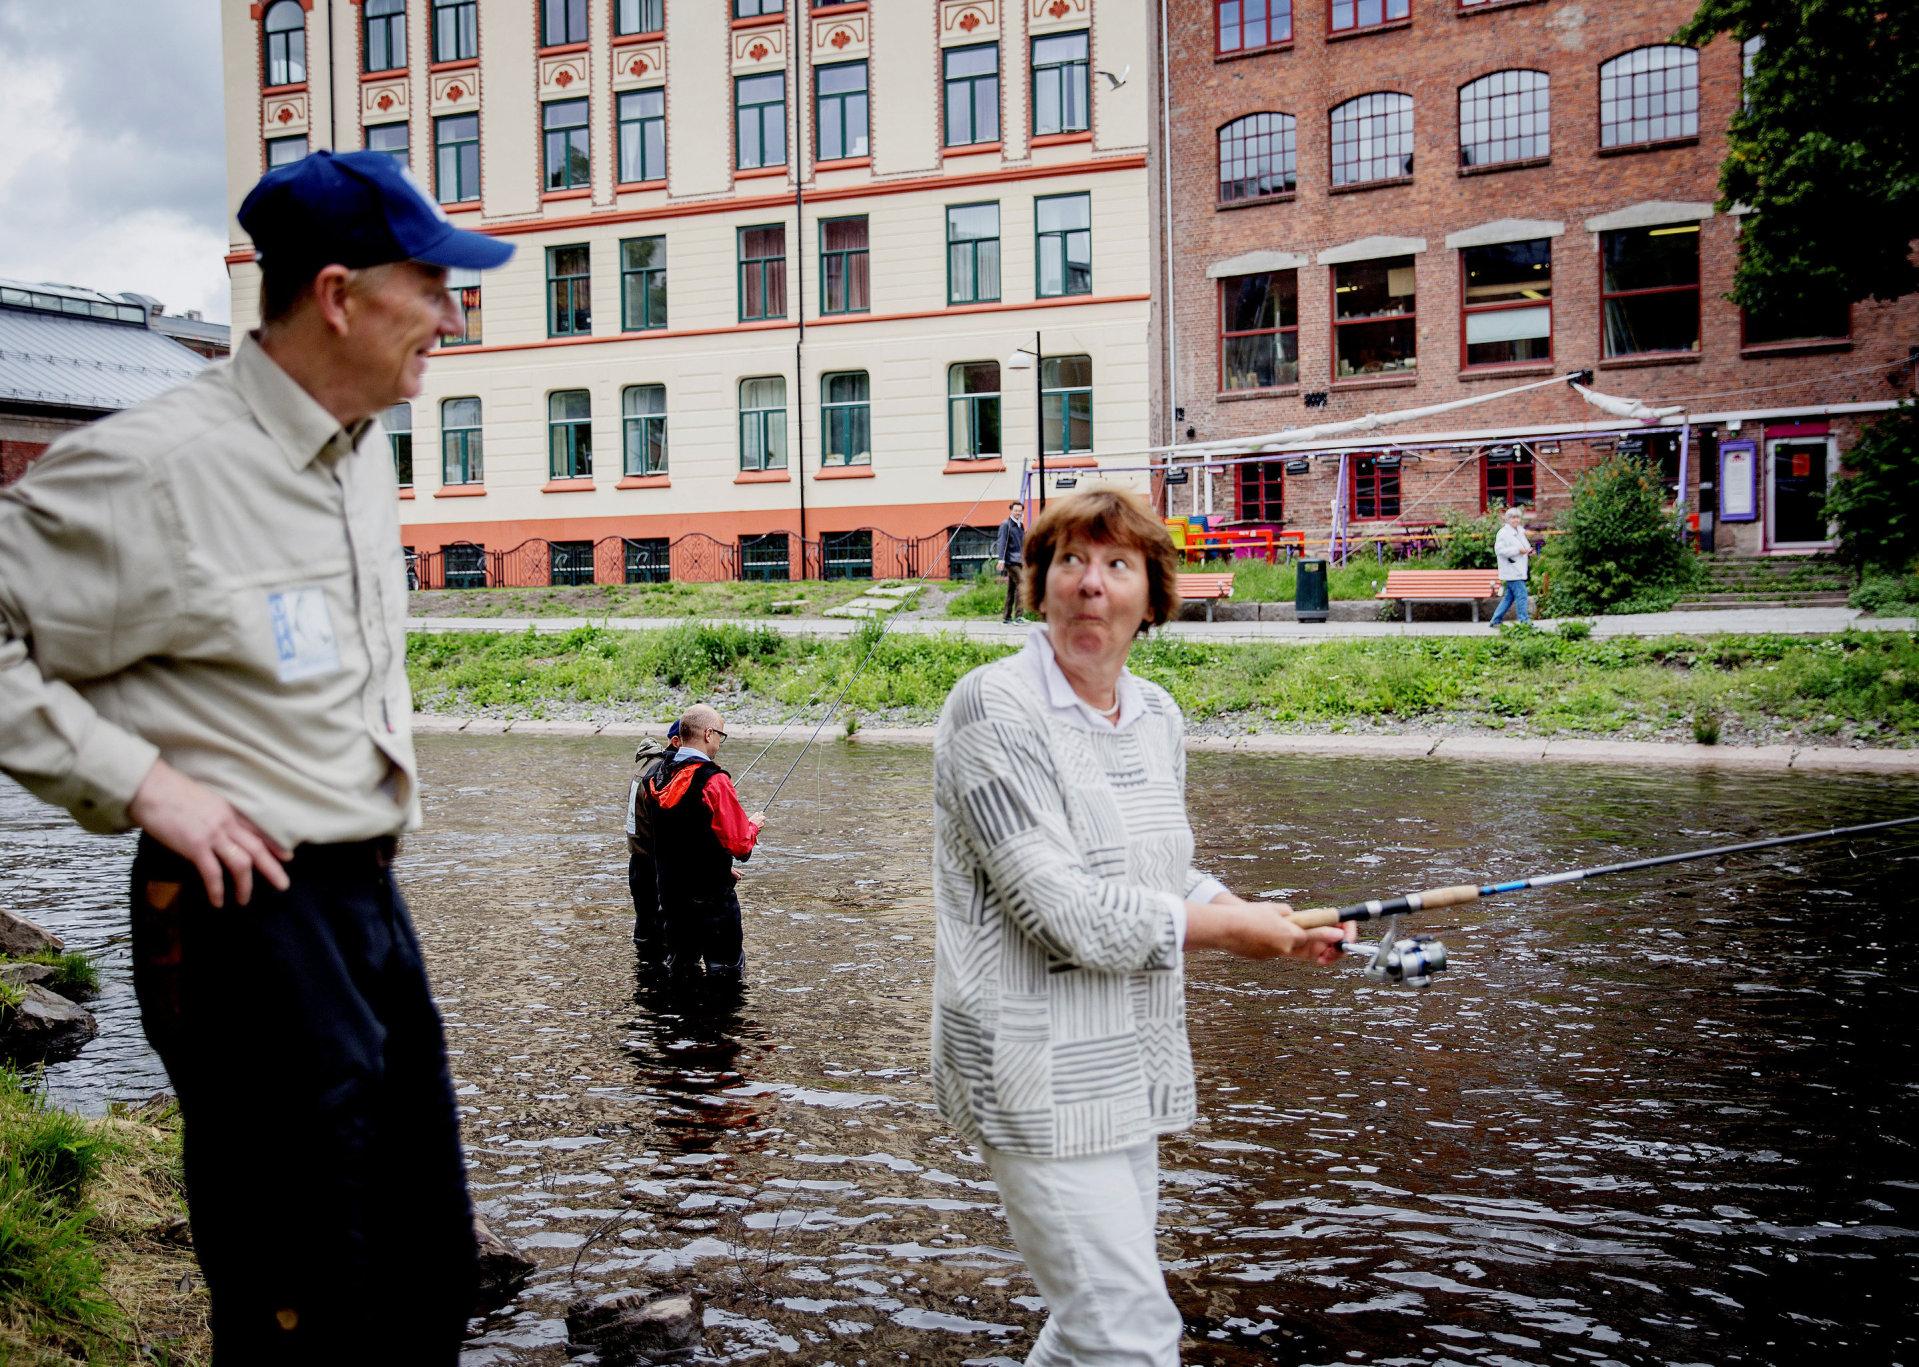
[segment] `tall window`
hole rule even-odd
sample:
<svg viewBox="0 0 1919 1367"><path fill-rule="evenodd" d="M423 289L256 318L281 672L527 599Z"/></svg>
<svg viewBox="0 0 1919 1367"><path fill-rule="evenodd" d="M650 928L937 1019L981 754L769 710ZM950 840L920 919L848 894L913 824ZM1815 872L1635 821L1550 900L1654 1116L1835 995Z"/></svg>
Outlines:
<svg viewBox="0 0 1919 1367"><path fill-rule="evenodd" d="M784 13L784 0L734 0L733 11L735 18L747 18Z"/></svg>
<svg viewBox="0 0 1919 1367"><path fill-rule="evenodd" d="M400 401L381 414L382 425L388 436L397 485L405 490L414 485L412 445L412 412L410 403Z"/></svg>
<svg viewBox="0 0 1919 1367"><path fill-rule="evenodd" d="M829 466L871 465L870 383L868 373L861 371L823 375L822 380L822 464Z"/></svg>
<svg viewBox="0 0 1919 1367"><path fill-rule="evenodd" d="M480 197L480 162L479 121L476 113L441 117L435 120L435 177L437 198L444 204L477 201Z"/></svg>
<svg viewBox="0 0 1919 1367"><path fill-rule="evenodd" d="M541 0L541 45L548 47L587 42L587 0Z"/></svg>
<svg viewBox="0 0 1919 1367"><path fill-rule="evenodd" d="M623 451L623 475L633 477L667 474L666 390L663 385L627 386L622 393Z"/></svg>
<svg viewBox="0 0 1919 1367"><path fill-rule="evenodd" d="M1282 524L1284 520L1283 461L1249 462L1236 466L1237 516L1241 521Z"/></svg>
<svg viewBox="0 0 1919 1367"><path fill-rule="evenodd" d="M1357 97L1334 108L1331 113L1331 181L1335 187L1408 178L1413 174L1413 102L1410 96L1391 92L1377 92Z"/></svg>
<svg viewBox="0 0 1919 1367"><path fill-rule="evenodd" d="M1287 113L1254 113L1225 124L1219 131L1219 202L1228 203L1287 194L1296 190L1296 120Z"/></svg>
<svg viewBox="0 0 1919 1367"><path fill-rule="evenodd" d="M623 183L658 181L666 177L664 88L621 92L618 98L618 116L619 180Z"/></svg>
<svg viewBox="0 0 1919 1367"><path fill-rule="evenodd" d="M1088 35L1084 31L1035 38L1032 45L1033 133L1039 135L1083 131L1089 128L1088 59Z"/></svg>
<svg viewBox="0 0 1919 1367"><path fill-rule="evenodd" d="M589 478L592 474L590 394L586 389L554 391L548 395L549 475L555 480Z"/></svg>
<svg viewBox="0 0 1919 1367"><path fill-rule="evenodd" d="M862 157L868 155L869 143L867 62L860 61L816 67L815 71L817 159L823 161Z"/></svg>
<svg viewBox="0 0 1919 1367"><path fill-rule="evenodd" d="M1524 442L1487 448L1481 452L1481 510L1485 511L1496 505L1507 508L1533 505L1536 500L1536 470L1534 452Z"/></svg>
<svg viewBox="0 0 1919 1367"><path fill-rule="evenodd" d="M305 28L305 12L297 0L277 0L266 10L263 21L265 44L265 85L282 86L306 81Z"/></svg>
<svg viewBox="0 0 1919 1367"><path fill-rule="evenodd" d="M1352 459L1352 488L1351 492L1353 516L1362 519L1389 519L1399 517L1401 508L1401 470L1399 457L1357 456Z"/></svg>
<svg viewBox="0 0 1919 1367"><path fill-rule="evenodd" d="M999 301L1000 296L1001 254L999 209L997 202L948 207L947 215L948 271L948 304L967 304Z"/></svg>
<svg viewBox="0 0 1919 1367"><path fill-rule="evenodd" d="M1332 0L1329 15L1329 31L1337 33L1375 27L1408 19L1410 11L1410 0Z"/></svg>
<svg viewBox="0 0 1919 1367"><path fill-rule="evenodd" d="M591 332L590 267L590 251L587 243L547 248L548 333L552 337L585 335Z"/></svg>
<svg viewBox="0 0 1919 1367"><path fill-rule="evenodd" d="M1287 44L1292 40L1292 0L1215 0L1216 34L1216 51L1222 55Z"/></svg>
<svg viewBox="0 0 1919 1367"><path fill-rule="evenodd" d="M478 45L477 0L433 0L432 21L433 27L432 60L437 63L476 58Z"/></svg>
<svg viewBox="0 0 1919 1367"><path fill-rule="evenodd" d="M363 0L364 71L370 73L406 68L406 0Z"/></svg>
<svg viewBox="0 0 1919 1367"><path fill-rule="evenodd" d="M738 240L739 262L739 317L742 322L786 317L784 224L740 229Z"/></svg>
<svg viewBox="0 0 1919 1367"><path fill-rule="evenodd" d="M1549 155L1549 76L1544 72L1528 70L1496 71L1461 86L1459 96L1460 166L1479 167L1546 159Z"/></svg>
<svg viewBox="0 0 1919 1367"><path fill-rule="evenodd" d="M666 240L663 235L621 241L622 303L622 331L634 331L664 328L667 324L667 265Z"/></svg>
<svg viewBox="0 0 1919 1367"><path fill-rule="evenodd" d="M1269 389L1298 383L1297 270L1286 270L1226 278L1220 281L1221 387L1224 391Z"/></svg>
<svg viewBox="0 0 1919 1367"><path fill-rule="evenodd" d="M543 105L545 188L550 191L589 186L591 180L588 117L589 100L583 98L549 102Z"/></svg>
<svg viewBox="0 0 1919 1367"><path fill-rule="evenodd" d="M821 243L821 310L823 314L866 313L870 308L868 277L868 219L864 216L822 220L820 225Z"/></svg>
<svg viewBox="0 0 1919 1367"><path fill-rule="evenodd" d="M448 273L447 290L459 307L462 329L458 334L441 336L441 346L476 344L483 341L482 288L480 271L466 268L451 268Z"/></svg>
<svg viewBox="0 0 1919 1367"><path fill-rule="evenodd" d="M1843 339L1851 336L1851 309L1844 299L1830 299L1801 307L1742 312L1742 347L1758 347Z"/></svg>
<svg viewBox="0 0 1919 1367"><path fill-rule="evenodd" d="M1082 193L1038 198L1035 202L1037 261L1036 293L1041 297L1091 293L1091 253L1090 194Z"/></svg>
<svg viewBox="0 0 1919 1367"><path fill-rule="evenodd" d="M1412 373L1416 366L1415 271L1411 256L1337 265L1333 268L1335 379Z"/></svg>
<svg viewBox="0 0 1919 1367"><path fill-rule="evenodd" d="M267 169L290 164L306 156L308 152L308 144L305 135L267 139L265 144Z"/></svg>
<svg viewBox="0 0 1919 1367"><path fill-rule="evenodd" d="M1600 66L1600 147L1606 149L1648 145L1698 136L1699 89L1698 54L1690 47L1663 45L1635 49L1605 62Z"/></svg>
<svg viewBox="0 0 1919 1367"><path fill-rule="evenodd" d="M1461 258L1463 281L1462 363L1468 367L1550 361L1552 324L1551 295L1552 257L1550 238L1462 249Z"/></svg>
<svg viewBox="0 0 1919 1367"><path fill-rule="evenodd" d="M402 167L409 165L409 125L403 122L368 127L365 131L366 150L383 151Z"/></svg>
<svg viewBox="0 0 1919 1367"><path fill-rule="evenodd" d="M999 456L1001 449L1000 375L998 362L987 361L955 364L949 368L949 458L956 460Z"/></svg>
<svg viewBox="0 0 1919 1367"><path fill-rule="evenodd" d="M736 78L736 169L744 170L786 164L785 100L785 73L770 74Z"/></svg>
<svg viewBox="0 0 1919 1367"><path fill-rule="evenodd" d="M1602 295L1604 315L1604 354L1607 358L1654 353L1696 353L1700 347L1700 227L1697 223L1627 229L1602 233Z"/></svg>
<svg viewBox="0 0 1919 1367"><path fill-rule="evenodd" d="M1764 34L1754 34L1743 41L1741 48L1741 98L1742 108L1751 108L1752 94L1759 56L1764 47Z"/></svg>
<svg viewBox="0 0 1919 1367"><path fill-rule="evenodd" d="M783 375L742 380L739 387L740 467L743 472L787 469L786 430L786 387Z"/></svg>
<svg viewBox="0 0 1919 1367"><path fill-rule="evenodd" d="M478 484L483 481L481 400L475 397L445 399L441 404L442 482L446 485Z"/></svg>
<svg viewBox="0 0 1919 1367"><path fill-rule="evenodd" d="M999 51L997 43L973 46L948 48L943 52L945 111L944 145L951 147L997 141L1000 136L999 101Z"/></svg>
<svg viewBox="0 0 1919 1367"><path fill-rule="evenodd" d="M662 32L664 28L664 0L617 0L615 11L615 33L620 35Z"/></svg>
<svg viewBox="0 0 1919 1367"><path fill-rule="evenodd" d="M1041 408L1043 451L1062 455L1091 452L1092 447L1093 402L1092 397L1092 363L1089 355L1044 358L1041 362Z"/></svg>

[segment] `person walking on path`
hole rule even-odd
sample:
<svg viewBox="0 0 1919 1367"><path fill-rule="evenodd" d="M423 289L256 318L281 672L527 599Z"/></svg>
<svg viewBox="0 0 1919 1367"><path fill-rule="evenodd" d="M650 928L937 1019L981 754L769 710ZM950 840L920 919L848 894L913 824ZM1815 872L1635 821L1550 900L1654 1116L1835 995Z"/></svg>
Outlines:
<svg viewBox="0 0 1919 1367"><path fill-rule="evenodd" d="M1017 501L1010 503L1007 516L997 529L994 553L1008 582L1002 621L1010 624L1019 610L1020 588L1023 570L1023 551L1025 535L1023 520L1023 504Z"/></svg>
<svg viewBox="0 0 1919 1367"><path fill-rule="evenodd" d="M1515 608L1518 621L1523 625L1531 623L1527 583L1532 546L1524 530L1524 510L1515 505L1506 509L1502 525L1495 540L1498 574L1502 587L1502 594L1491 619L1491 627L1498 628L1509 607Z"/></svg>
<svg viewBox="0 0 1919 1367"><path fill-rule="evenodd" d="M455 227L383 153L317 153L266 174L238 210L262 264L262 324L224 361L161 397L66 435L0 498L0 769L95 832L142 830L132 869L133 978L145 1032L166 1067L182 1111L185 1181L195 1250L210 1294L215 1363L340 1364L377 1349L387 1361L453 1365L472 1304L476 1248L445 1043L411 920L391 874L397 839L420 818L405 652L406 581L390 447L375 415L420 392L427 355L462 326L446 273L502 265L512 246Z"/></svg>
<svg viewBox="0 0 1919 1367"><path fill-rule="evenodd" d="M1099 490L1054 501L1028 537L1027 604L1043 618L1020 653L974 670L958 682L943 709L935 741L934 899L936 926L931 1082L940 1113L988 1162L1016 1242L1050 1311L1028 1364L1177 1364L1183 1322L1167 1291L1156 1248L1158 1136L1187 1128L1195 1118L1195 1083L1184 1019L1184 954L1211 948L1258 960L1284 955L1326 965L1338 960L1343 931L1300 929L1283 903L1246 903L1192 865L1194 841L1186 810L1183 718L1167 692L1124 668L1134 637L1177 611L1174 553L1163 526L1135 496Z"/></svg>
<svg viewBox="0 0 1919 1367"><path fill-rule="evenodd" d="M743 932L734 861L750 858L764 822L764 812L745 813L727 772L716 761L726 737L723 720L715 708L697 703L680 718L680 749L643 783L643 800L649 804L657 858L660 912L665 932L664 973L668 979L684 984L703 976L713 984L739 983L744 967Z"/></svg>
<svg viewBox="0 0 1919 1367"><path fill-rule="evenodd" d="M676 720L670 725L664 744L648 737L636 748L633 773L629 785L625 830L629 855L628 880L635 917L633 934L637 959L642 968L659 965L665 949L664 925L661 919L651 807L641 798L644 781L670 762L679 749L681 723Z"/></svg>

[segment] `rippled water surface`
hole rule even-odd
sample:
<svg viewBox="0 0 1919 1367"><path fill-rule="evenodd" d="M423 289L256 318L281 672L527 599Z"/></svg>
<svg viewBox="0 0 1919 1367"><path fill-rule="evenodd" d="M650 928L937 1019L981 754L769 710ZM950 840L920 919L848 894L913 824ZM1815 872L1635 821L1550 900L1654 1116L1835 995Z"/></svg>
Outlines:
<svg viewBox="0 0 1919 1367"><path fill-rule="evenodd" d="M1188 968L1201 1123L1163 1147L1162 1249L1195 1363L1912 1363L1919 1352L1919 1117L1911 911L1919 841L1821 845L1666 869L1439 914L1455 969L1424 996L1370 986L1351 966L1336 972L1201 957ZM804 759L745 878L750 988L739 1004L691 1008L635 990L619 825L629 749L622 741L424 737L429 823L401 864L449 1028L477 1200L496 1230L542 1264L519 1302L477 1326L468 1363L563 1363L563 1305L587 1289L692 1284L707 1293L706 1361L772 1354L833 1363L1018 1359L1040 1309L999 1217L985 1169L932 1112L924 1070L931 963L928 751L827 746ZM1202 861L1240 891L1313 902L1582 864L1919 811L1919 784L1796 776L1196 755L1189 780ZM10 786L0 791L0 897L106 961L100 1040L51 1076L56 1096L89 1107L165 1085L141 1042L126 980L123 903L128 841L87 837ZM777 753L742 785L750 806L784 767Z"/></svg>

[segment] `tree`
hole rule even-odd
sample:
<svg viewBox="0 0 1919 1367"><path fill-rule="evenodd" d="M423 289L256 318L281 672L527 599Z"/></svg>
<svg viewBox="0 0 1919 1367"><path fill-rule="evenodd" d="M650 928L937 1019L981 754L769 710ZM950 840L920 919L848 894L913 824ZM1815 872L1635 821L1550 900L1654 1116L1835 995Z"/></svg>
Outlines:
<svg viewBox="0 0 1919 1367"><path fill-rule="evenodd" d="M1919 561L1919 402L1908 402L1868 427L1846 458L1851 473L1839 480L1827 496L1824 514L1840 528L1839 555L1863 574L1876 569L1900 575Z"/></svg>
<svg viewBox="0 0 1919 1367"><path fill-rule="evenodd" d="M1890 300L1919 288L1911 247L1919 215L1919 139L1913 132L1919 106L1919 6L1908 0L1703 0L1690 23L1675 38L1680 42L1703 46L1722 33L1740 41L1760 37L1743 90L1743 107L1733 115L1720 180L1720 211L1746 206L1732 299L1750 312L1794 318L1867 298Z"/></svg>
<svg viewBox="0 0 1919 1367"><path fill-rule="evenodd" d="M1550 583L1547 606L1552 615L1662 610L1670 605L1697 574L1691 557L1675 536L1657 471L1636 457L1615 455L1583 474L1575 486L1571 506L1560 525L1562 533L1548 544L1544 564Z"/></svg>

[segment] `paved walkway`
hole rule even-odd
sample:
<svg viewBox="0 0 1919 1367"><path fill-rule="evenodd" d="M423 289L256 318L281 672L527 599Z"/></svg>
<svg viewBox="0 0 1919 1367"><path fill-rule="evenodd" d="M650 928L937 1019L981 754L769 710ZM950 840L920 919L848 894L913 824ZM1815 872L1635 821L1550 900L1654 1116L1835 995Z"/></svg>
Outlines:
<svg viewBox="0 0 1919 1367"><path fill-rule="evenodd" d="M1911 631L1919 628L1915 618L1866 618L1853 608L1815 608L1693 611L1592 618L1595 637L1646 637L1727 633L1832 634L1845 629ZM1226 643L1272 642L1307 643L1338 639L1488 635L1490 627L1469 622L1330 622L1312 625L1293 622L1195 622L1168 623L1163 633L1181 638ZM408 630L422 632L522 632L561 633L586 626L635 631L658 630L686 625L696 619L543 617L416 617L408 619ZM1015 642L1024 639L1025 627L987 619L902 618L890 628L895 634L954 634L976 639ZM700 618L702 624L759 627L794 636L847 637L865 624L838 619L767 617L763 618Z"/></svg>

